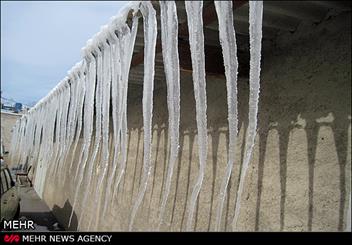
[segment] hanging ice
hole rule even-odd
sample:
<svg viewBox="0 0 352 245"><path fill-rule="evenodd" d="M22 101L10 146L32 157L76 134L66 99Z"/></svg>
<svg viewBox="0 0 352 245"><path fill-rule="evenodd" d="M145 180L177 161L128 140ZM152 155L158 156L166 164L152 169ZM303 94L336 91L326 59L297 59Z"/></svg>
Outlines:
<svg viewBox="0 0 352 245"><path fill-rule="evenodd" d="M179 68L178 45L178 22L176 5L174 1L159 1L161 10L160 14L161 16L161 31L162 49L167 87L167 99L169 118L169 124L170 152L170 156L166 180L165 189L163 193L159 215L159 223L158 230L162 224L164 211L170 190L173 173L176 160L177 160L179 144L179 131L180 109L180 73Z"/></svg>
<svg viewBox="0 0 352 245"><path fill-rule="evenodd" d="M140 9L142 13L144 22L144 72L143 95L143 114L144 136L144 150L143 173L141 178L141 182L137 198L133 206L131 213L131 217L129 225L129 230L131 231L133 227L134 220L139 207L143 199L147 186L152 167L151 162L151 139L152 124L153 102L154 75L155 49L156 45L157 29L156 13L151 3L149 2L142 2Z"/></svg>
<svg viewBox="0 0 352 245"><path fill-rule="evenodd" d="M50 179L50 168L51 170L53 164L52 160L55 152L55 131L57 131L58 112L59 108L58 109L59 103L59 98L57 89L54 89L53 93L52 94L52 108L50 108L50 110L52 114L50 117L52 117L52 125L50 125L51 129L50 130L50 134L48 142L49 145L50 143L50 153L47 157L46 161L47 167L43 185L45 185L46 182L49 176Z"/></svg>
<svg viewBox="0 0 352 245"><path fill-rule="evenodd" d="M214 1L218 18L219 26L219 36L223 55L225 70L227 93L228 113L229 135L229 145L228 162L224 178L222 180L218 200L218 205L216 213L216 223L215 230L220 231L223 206L225 200L227 188L231 174L235 158L235 150L237 138L238 124L238 120L237 116L238 112L237 107L237 74L238 68L236 39L235 35L233 15L232 1Z"/></svg>
<svg viewBox="0 0 352 245"><path fill-rule="evenodd" d="M235 211L234 218L232 223L233 227L233 230L237 230L237 223L240 211L242 193L247 172L250 161L255 139L257 127L257 117L259 97L260 85L260 74L261 52L262 28L263 6L263 1L249 1L249 23L250 45L250 77L249 81L250 85L249 104L248 126L246 138L245 153L241 171L240 176L240 180L236 198L235 207Z"/></svg>
<svg viewBox="0 0 352 245"><path fill-rule="evenodd" d="M65 141L66 143L66 147L63 151L63 155L60 160L60 163L61 167L58 171L59 179L62 181L65 175L64 172L67 158L69 151L71 145L73 140L73 131L75 120L74 118L75 116L77 102L77 98L78 96L76 95L77 91L77 78L73 67L73 69L68 72L70 92L70 99L68 112L67 123L67 136ZM59 186L63 185L66 182L60 181Z"/></svg>
<svg viewBox="0 0 352 245"><path fill-rule="evenodd" d="M120 137L120 142L121 156L119 170L114 185L114 191L112 197L115 198L117 193L119 184L124 174L126 165L127 158L127 143L126 139L127 135L127 103L128 81L129 73L133 52L134 45L138 26L138 16L133 16L132 30L130 30L127 24L120 26L117 30L121 37L119 47L121 58L121 65L120 88L120 92L119 94L120 98L119 103L120 107L118 110L120 117L118 123L118 133Z"/></svg>
<svg viewBox="0 0 352 245"><path fill-rule="evenodd" d="M117 193L121 179L125 171L126 164L127 148L126 136L127 134L127 101L128 79L130 67L136 35L138 24L138 17L133 15L132 24L132 31L128 26L123 19L118 19L114 21L118 22L110 28L117 28L117 31L119 38L117 38L114 32L110 29L110 35L112 39L111 41L115 43L112 50L113 53L112 58L112 94L113 108L114 150L114 155L112 165L112 171L110 174L106 187L107 191L104 203L102 219L104 219L106 213L110 210L113 205L113 200ZM113 195L110 194L113 189ZM119 155L121 159L117 159ZM120 164L117 165L118 160ZM116 176L117 169L118 171Z"/></svg>
<svg viewBox="0 0 352 245"><path fill-rule="evenodd" d="M55 117L55 112L56 102L55 98L50 97L45 103L45 109L43 112L45 116L43 129L42 142L39 154L39 165L36 170L38 174L35 180L35 188L39 196L43 198L43 195L47 173L51 156L52 156L53 142L54 127ZM27 139L30 140L31 138Z"/></svg>
<svg viewBox="0 0 352 245"><path fill-rule="evenodd" d="M107 212L107 208L108 203L112 201L111 195L112 187L114 178L116 174L117 164L118 155L120 147L119 148L120 140L120 128L118 123L120 116L118 112L120 98L119 94L120 90L120 80L121 68L120 49L119 45L120 41L113 30L110 30L110 37L109 41L111 44L111 72L112 76L111 87L112 111L113 136L114 153L111 167L112 171L110 171L110 175L107 182L106 189L107 187L106 194L106 198L103 209L103 213L102 218L104 218Z"/></svg>
<svg viewBox="0 0 352 245"><path fill-rule="evenodd" d="M102 219L104 219L107 212L107 205L112 201L111 195L112 187L114 178L116 174L117 167L117 161L119 148L120 139L118 122L120 117L118 113L119 101L119 87L120 89L119 83L119 79L121 71L121 64L120 53L119 40L116 35L114 30L110 30L110 35L109 42L111 46L111 69L112 79L111 86L112 94L111 92L112 102L112 111L113 133L113 139L112 137L114 148L114 152L112 161L112 165L109 178L108 178L106 188L106 193L103 210Z"/></svg>
<svg viewBox="0 0 352 245"><path fill-rule="evenodd" d="M89 165L84 168L77 168L76 175L79 173L79 182L76 188L73 205L73 210L79 194L82 190L83 196L82 203L86 203L87 198L92 184L92 178L94 171L94 166L97 155L100 147L101 133L102 127L101 129L102 93L102 54L97 44L93 43L90 52L94 52L96 59L92 64L89 68L92 69L92 74L89 74L90 78L88 79L94 84L96 79L96 81L95 104L95 116L96 122L94 142L93 149L90 159L88 160L89 147L84 148L86 151L87 155L84 156L83 163L84 163ZM80 217L78 223L77 229L80 230L81 223L86 206L83 205ZM94 100L93 103L87 108L91 109L91 115L93 118L94 108L93 110ZM92 134L93 127L86 131L87 134ZM86 181L86 185L82 187L83 178L85 177ZM95 74L95 68L93 64L96 64L97 69ZM87 142L90 146L90 140L86 139ZM93 56L90 60L94 60ZM71 214L71 220L72 218L72 212ZM84 171L86 173L84 176ZM84 161L88 161L87 163Z"/></svg>
<svg viewBox="0 0 352 245"><path fill-rule="evenodd" d="M58 106L56 114L55 134L55 139L53 153L52 158L51 156L51 161L48 173L48 177L51 178L55 177L54 176L54 171L56 167L56 160L59 149L60 143L60 135L62 127L61 126L62 107L63 95L62 91L63 83L60 83L60 85L57 90L58 95L58 99L57 100Z"/></svg>
<svg viewBox="0 0 352 245"><path fill-rule="evenodd" d="M102 161L99 167L100 168L98 172L97 181L94 198L94 204L93 209L96 213L94 230L97 230L99 222L99 216L100 204L102 197L103 188L103 183L106 178L109 162L109 122L110 100L111 76L111 62L110 58L111 52L111 46L107 42L106 31L107 25L101 30L106 34L102 36L102 44L103 52L102 54L103 58L103 62L102 95L102 144L101 157Z"/></svg>
<svg viewBox="0 0 352 245"><path fill-rule="evenodd" d="M82 54L85 60L84 61L86 65L86 85L84 105L85 110L84 113L84 119L83 140L82 153L80 156L78 161L81 165L76 168L75 175L76 185L76 189L73 202L75 206L78 193L81 189L82 181L83 183L84 172L87 171L86 168L87 160L88 162L89 150L91 145L93 129L94 101L96 79L96 62L95 58L91 52L91 39L87 43L87 48L82 49ZM69 228L70 226L74 209L72 208L68 226Z"/></svg>
<svg viewBox="0 0 352 245"><path fill-rule="evenodd" d="M66 95L64 95L63 106L63 110L61 120L61 127L62 127L60 131L61 132L60 139L61 137L60 146L60 150L59 152L55 170L54 174L58 183L60 182L60 177L61 177L60 173L62 169L64 154L66 152L68 143L67 140L67 131L68 129L67 124L67 120L70 102L70 95L71 91L69 83L69 81L67 78L66 84L66 88L63 93Z"/></svg>
<svg viewBox="0 0 352 245"><path fill-rule="evenodd" d="M78 144L80 138L82 127L82 122L83 106L86 110L86 107L84 107L84 103L86 95L86 83L87 75L84 74L86 67L86 62L82 62L80 69L77 73L78 73L79 80L77 97L80 99L78 99L77 112L77 129L75 133L75 140L73 144L72 156L69 166L69 173L72 173L72 169L74 158ZM78 168L82 167L82 162L81 162L84 151L82 146L82 151L80 152L77 169ZM87 123L89 122L85 122L85 126Z"/></svg>
<svg viewBox="0 0 352 245"><path fill-rule="evenodd" d="M57 182L61 179L59 177L58 179L58 174L61 167L62 162L61 160L64 154L63 153L65 152L67 143L66 142L67 119L68 109L70 101L70 87L68 83L68 79L67 77L64 81L64 88L62 92L62 99L60 107L61 112L60 119L59 138L58 143L57 141L58 146L58 150L59 150L54 161L54 166L53 176Z"/></svg>
<svg viewBox="0 0 352 245"><path fill-rule="evenodd" d="M198 134L199 156L199 173L191 195L188 211L188 216L186 228L189 231L193 229L191 228L195 206L203 181L207 158L207 118L206 111L207 107L206 94L205 67L204 42L202 11L203 9L203 1L185 1L185 5L187 14L187 19L189 32L189 36L192 64L192 70L194 87L194 91L196 103L196 117Z"/></svg>
<svg viewBox="0 0 352 245"><path fill-rule="evenodd" d="M75 133L76 129L80 131L78 116L79 112L80 102L84 96L80 93L82 93L81 80L79 72L80 67L82 63L77 63L73 68L69 74L71 78L71 89L72 87L71 94L70 105L68 117L68 127L67 148L64 155L63 160L63 166L61 172L60 171L61 176L61 180L62 186L66 182L67 165L71 170L71 164L67 164L68 160L67 158L70 152L74 157L74 152L75 148L71 151L71 147L74 142L75 136L78 137Z"/></svg>

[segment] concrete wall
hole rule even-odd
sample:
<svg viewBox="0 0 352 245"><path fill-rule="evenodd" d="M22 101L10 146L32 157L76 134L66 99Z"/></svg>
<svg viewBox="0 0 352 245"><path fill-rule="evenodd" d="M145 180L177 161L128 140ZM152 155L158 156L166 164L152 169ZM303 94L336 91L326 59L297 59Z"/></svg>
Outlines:
<svg viewBox="0 0 352 245"><path fill-rule="evenodd" d="M332 231L343 230L350 186L351 136L351 15L344 13L316 25L304 24L294 33L280 35L273 46L264 49L259 112L259 127L252 159L245 185L239 222L239 229L245 231ZM215 212L218 202L218 193L227 162L228 129L227 116L226 90L224 77L212 77L207 77L208 114L208 158L205 177L199 198L194 219L194 230L199 231L213 231L215 223ZM181 119L179 160L174 173L170 194L161 231L184 231L187 218L187 206L198 171L198 148L195 115L195 104L192 79L189 73L181 73ZM129 136L128 141L128 159L127 168L111 213L100 225L99 230L127 230L131 209L138 191L143 159L142 88L130 87L129 92L128 115ZM161 192L165 180L168 158L166 89L161 87L154 91L154 105L152 159L153 169L144 200L137 214L134 227L136 231L153 231L158 223L158 210L160 206ZM224 207L222 229L230 232L239 177L239 171L243 156L244 136L247 125L248 101L248 81L240 78L238 87L239 93L239 135L236 151L236 159L228 190L228 195ZM44 197L62 224L66 226L72 208L74 189L73 174L67 172L68 180L61 189L53 179L48 179ZM89 213L81 214L81 206L88 206L88 210L92 213L92 196L87 203L79 202L74 211L73 223L69 229L75 229L78 216L84 215L82 229L88 229Z"/></svg>
<svg viewBox="0 0 352 245"><path fill-rule="evenodd" d="M12 127L15 125L16 121L23 115L11 113L1 112L1 138L2 138L5 150L5 151L9 151L11 142L12 132ZM6 155L5 154L4 159L5 162L10 164L9 162L8 155Z"/></svg>

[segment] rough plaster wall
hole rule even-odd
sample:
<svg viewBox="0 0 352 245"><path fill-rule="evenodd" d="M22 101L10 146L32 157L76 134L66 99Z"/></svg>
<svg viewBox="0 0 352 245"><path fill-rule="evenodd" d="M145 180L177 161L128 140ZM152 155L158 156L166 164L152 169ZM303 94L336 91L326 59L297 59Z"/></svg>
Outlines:
<svg viewBox="0 0 352 245"><path fill-rule="evenodd" d="M293 34L283 34L278 38L276 47L264 50L259 111L259 128L249 172L246 181L238 229L248 231L310 231L334 231L343 230L350 184L351 140L351 79L351 35L351 14L342 14L316 26L303 25ZM195 231L212 231L214 227L218 192L227 161L228 144L226 90L224 77L207 77L209 143L207 168L194 219ZM181 77L181 108L180 151L179 160L174 173L170 194L167 204L162 231L181 231L185 229L188 202L198 171L198 153L193 85L190 74L183 73ZM132 205L137 195L143 160L143 134L141 96L142 89L129 89L128 118L129 133L128 142L128 160L126 173L120 185L118 196L111 216L100 226L99 230L127 230ZM152 162L154 166L145 197L135 221L134 230L143 231L154 230L158 222L157 217L168 159L166 88L155 89L154 104ZM248 96L248 81L239 79L239 136L236 159L228 190L228 196L224 206L222 230L230 231L239 176L240 163L242 162L245 130L247 126ZM63 225L67 225L73 199L73 184L72 173L66 173L71 176L62 189L58 189L54 182L49 179L44 197ZM79 203L70 229L75 229L82 205L92 206L92 198L86 203ZM88 219L85 214L82 229L87 229Z"/></svg>

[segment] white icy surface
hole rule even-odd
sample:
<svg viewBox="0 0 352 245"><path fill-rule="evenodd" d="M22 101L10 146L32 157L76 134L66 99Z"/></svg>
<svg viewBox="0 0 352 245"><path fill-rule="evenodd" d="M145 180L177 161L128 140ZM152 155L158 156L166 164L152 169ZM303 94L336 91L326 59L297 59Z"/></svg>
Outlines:
<svg viewBox="0 0 352 245"><path fill-rule="evenodd" d="M218 18L219 26L219 36L223 55L225 70L227 93L228 113L229 135L229 146L228 161L224 178L222 180L218 200L218 204L216 212L216 223L215 230L218 231L220 230L223 207L226 195L227 188L232 171L235 158L235 150L237 138L238 125L237 92L237 76L238 68L237 49L234 25L232 1L214 1Z"/></svg>
<svg viewBox="0 0 352 245"><path fill-rule="evenodd" d="M207 158L207 117L206 112L207 108L206 91L205 68L204 40L202 15L203 3L202 1L185 1L185 5L187 14L187 18L189 33L190 45L192 64L192 69L194 89L196 104L196 118L198 134L199 156L199 173L190 198L186 228L187 232L192 230L192 223L195 206L203 181Z"/></svg>
<svg viewBox="0 0 352 245"><path fill-rule="evenodd" d="M129 230L132 231L134 220L140 205L144 197L152 167L151 162L151 139L152 124L153 102L154 76L155 54L157 31L157 26L156 13L151 3L149 2L142 2L141 9L140 9L142 13L144 22L144 43L145 41L144 50L144 72L143 95L142 103L143 105L143 115L144 137L144 150L143 171L138 194L132 208L129 226Z"/></svg>

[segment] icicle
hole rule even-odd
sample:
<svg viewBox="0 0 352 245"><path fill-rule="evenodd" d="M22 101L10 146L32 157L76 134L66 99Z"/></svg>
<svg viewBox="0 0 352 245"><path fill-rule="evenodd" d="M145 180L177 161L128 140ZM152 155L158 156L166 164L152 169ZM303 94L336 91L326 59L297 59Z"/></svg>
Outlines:
<svg viewBox="0 0 352 245"><path fill-rule="evenodd" d="M43 124L44 118L43 107L41 104L37 110L35 114L35 119L36 123L35 128L36 128L34 137L35 143L33 147L32 157L32 165L33 169L37 169L38 162L40 161L40 154L39 156L40 151L41 143L42 145ZM28 133L26 129L23 131L24 135L23 136L24 138L28 136L29 132ZM20 162L26 161L25 157L21 156ZM23 146L20 147L22 154L24 151ZM26 140L22 140L21 143L26 144ZM34 182L36 181L35 179Z"/></svg>
<svg viewBox="0 0 352 245"><path fill-rule="evenodd" d="M262 27L263 5L263 1L249 1L249 16L250 48L250 77L249 81L250 85L249 106L248 126L246 138L245 153L241 171L241 175L236 199L234 219L232 224L234 230L237 230L237 223L240 211L241 199L245 179L250 161L255 139L257 127L257 117L259 96L260 86L260 73L261 51Z"/></svg>
<svg viewBox="0 0 352 245"><path fill-rule="evenodd" d="M39 156L39 165L36 171L35 188L39 196L42 197L43 195L44 188L47 171L50 157L51 156L52 142L51 140L52 138L54 127L53 128L55 117L50 115L52 114L52 101L47 100L43 109L43 115L47 116L42 120L44 121L43 126L42 141Z"/></svg>
<svg viewBox="0 0 352 245"><path fill-rule="evenodd" d="M67 158L70 152L70 149L74 139L74 132L76 128L77 120L76 116L77 112L78 100L79 97L78 94L80 91L78 90L79 78L77 73L78 65L80 64L76 64L69 72L68 75L70 78L70 103L68 112L67 125L67 127L66 148L64 149L63 156L61 159L61 169L59 170L60 182L60 186L63 186L65 182L66 177L66 174Z"/></svg>
<svg viewBox="0 0 352 245"><path fill-rule="evenodd" d="M202 15L203 3L202 1L185 1L185 5L187 14L187 20L188 24L190 45L192 64L194 89L196 104L196 117L198 134L199 156L199 173L191 195L191 197L188 209L188 217L186 227L188 231L192 230L191 226L196 202L202 185L207 159L207 120L206 111L207 107L206 94L205 67L204 42L203 25Z"/></svg>
<svg viewBox="0 0 352 245"><path fill-rule="evenodd" d="M78 195L83 187L82 184L85 172L87 173L87 177L90 179L92 174L93 168L93 163L91 163L87 166L91 144L93 131L94 109L94 94L96 97L97 103L95 104L97 111L101 112L100 111L100 105L97 104L100 100L100 85L98 84L96 95L95 92L96 86L97 64L96 59L93 55L91 51L92 39L87 42L87 47L82 50L83 55L87 64L87 73L84 106L85 109L84 114L83 144L82 147L82 158L79 159L79 162L81 162L80 167L77 167L75 173L76 187L73 202L73 208L72 208L68 226L69 228L71 223L74 209L78 196ZM98 127L96 131L96 136L99 132L99 138L100 136L100 127ZM98 135L95 140L95 147L96 149ZM100 117L96 116L96 121L98 126L98 121ZM88 189L86 189L83 195L87 195ZM83 216L83 211L80 216L80 221ZM81 223L79 221L78 225Z"/></svg>
<svg viewBox="0 0 352 245"><path fill-rule="evenodd" d="M138 17L133 15L132 24L132 31L125 22L126 20L124 14L122 17L114 20L113 21L109 28L109 40L112 44L112 71L112 103L113 131L114 153L112 163L112 170L109 175L106 187L107 192L105 197L102 217L103 219L113 205L112 199L113 200L117 192L120 181L125 171L127 148L126 142L127 126L125 127L127 120L127 100L128 78L133 51L134 44L138 25ZM115 28L119 37L118 39L115 33ZM134 10L134 14L138 10ZM122 154L122 158L118 159ZM113 194L111 195L112 190L113 190Z"/></svg>
<svg viewBox="0 0 352 245"><path fill-rule="evenodd" d="M235 158L235 150L237 138L238 125L237 94L237 75L238 69L237 50L234 26L232 1L214 1L219 23L219 36L223 55L225 70L227 93L228 113L229 135L229 148L228 161L224 178L222 180L218 200L218 205L216 213L216 223L215 230L218 231L220 230L223 207L226 195L227 188L231 174Z"/></svg>
<svg viewBox="0 0 352 245"><path fill-rule="evenodd" d="M170 156L166 180L165 189L162 198L159 216L159 220L158 231L162 224L164 212L170 190L173 173L176 160L177 160L179 144L179 131L180 109L180 73L179 68L178 45L178 22L176 5L174 1L159 1L161 10L160 14L161 16L161 32L162 48L167 87L167 98L169 118L169 124L170 152Z"/></svg>
<svg viewBox="0 0 352 245"><path fill-rule="evenodd" d="M107 43L107 37L103 36L102 39L103 47L102 57L103 55L103 62L102 95L102 145L101 156L102 162L100 168L98 172L97 183L95 191L94 204L93 209L96 213L94 230L98 229L100 209L100 205L102 197L103 187L103 183L106 178L109 162L109 122L110 100L111 74L111 65L110 61L111 51L111 47ZM104 27L101 32L105 32ZM91 215L91 220L93 217Z"/></svg>
<svg viewBox="0 0 352 245"><path fill-rule="evenodd" d="M96 121L95 136L94 149L90 159L87 171L86 181L87 185L85 187L82 203L86 203L88 195L92 186L92 179L94 171L94 166L100 147L101 136L102 128L102 102L103 86L102 82L103 76L103 67L102 53L98 45L102 44L97 40L95 41L97 42L95 50L97 58L97 87L95 104L96 108ZM85 205L82 209L82 214L80 217L78 224L78 229L80 228L82 217L83 219L83 214L85 210ZM76 195L79 193L77 191Z"/></svg>
<svg viewBox="0 0 352 245"><path fill-rule="evenodd" d="M96 72L97 78L96 84L97 88L96 89L95 108L96 115L95 113L96 124L94 141L93 151L89 160L86 172L88 174L84 175L84 168L80 173L79 178L80 182L76 189L74 201L74 205L76 203L78 194L81 190L81 186L85 189L83 191L83 196L82 203L85 203L92 185L92 179L94 171L94 166L97 155L100 147L101 133L101 116L102 94L102 53L96 43L94 46L94 50L96 57L96 64L97 68ZM81 211L82 215L81 215L79 220L77 229L80 230L81 221L84 215L85 210L85 206L83 206ZM86 185L82 186L83 177L86 177ZM91 82L95 83L95 79ZM77 169L76 176L79 170ZM91 112L94 113L94 111ZM72 219L72 213L71 216Z"/></svg>
<svg viewBox="0 0 352 245"><path fill-rule="evenodd" d="M59 179L57 175L59 169L61 168L60 163L60 159L62 158L64 150L66 147L66 134L67 116L70 97L69 95L70 93L68 82L68 78L67 77L64 81L64 86L61 93L62 99L60 107L60 123L58 139L57 143L58 145L58 151L56 157L54 161L55 166L54 167L53 177L58 181L59 181Z"/></svg>
<svg viewBox="0 0 352 245"><path fill-rule="evenodd" d="M114 199L116 197L120 182L125 172L127 157L127 101L128 83L128 79L131 63L134 45L136 37L138 25L138 16L133 17L132 29L129 33L128 25L124 25L117 30L119 34L122 38L120 41L121 68L120 85L120 94L119 92L120 99L119 103L120 107L118 110L119 115L118 130L119 135L120 139L120 143L121 153L119 152L121 156L120 160L119 169L117 176L115 180L112 198Z"/></svg>
<svg viewBox="0 0 352 245"><path fill-rule="evenodd" d="M52 178L54 177L54 173L57 163L56 161L59 150L60 144L60 136L62 127L61 126L62 107L63 95L61 85L58 89L58 99L57 104L58 102L57 115L55 129L56 130L55 135L55 141L52 159L51 160L51 165L49 169L49 173L51 179Z"/></svg>
<svg viewBox="0 0 352 245"><path fill-rule="evenodd" d="M50 134L48 138L49 150L49 154L48 152L45 162L46 160L46 170L45 177L43 180L43 185L46 186L46 182L48 177L50 173L50 170L52 166L52 164L51 160L53 156L54 152L54 131L56 126L56 122L58 106L58 97L56 96L52 98L50 112L51 110L52 115L51 116L52 121L50 127Z"/></svg>
<svg viewBox="0 0 352 245"><path fill-rule="evenodd" d="M62 142L60 146L60 151L55 176L56 174L56 182L57 180L59 186L61 186L62 181L61 174L63 170L64 161L66 150L67 152L68 140L68 134L70 129L70 125L68 120L70 105L72 105L71 96L71 87L70 83L73 81L67 80L67 85L64 91L65 95L64 101L64 105L62 119L62 125L63 129L61 131L61 136Z"/></svg>
<svg viewBox="0 0 352 245"><path fill-rule="evenodd" d="M114 184L114 191L112 197L115 198L118 190L119 184L124 174L126 166L127 156L127 143L126 139L127 133L127 103L128 81L129 74L135 40L138 27L138 21L139 17L133 16L132 30L129 30L129 27L125 24L117 29L119 36L121 36L119 47L121 58L121 75L119 78L119 84L120 90L119 97L119 101L118 105L121 105L118 109L119 120L118 125L118 137L120 137L120 143L122 159L120 161L119 171Z"/></svg>
<svg viewBox="0 0 352 245"><path fill-rule="evenodd" d="M118 189L120 181L125 171L127 150L127 144L125 135L127 134L127 113L127 100L128 78L133 51L138 25L138 18L135 14L139 8L139 2L130 2L125 8L121 10L118 17L113 17L109 27L109 40L113 44L112 46L113 54L111 58L112 64L112 103L113 131L114 153L112 163L112 170L108 179L106 189L107 190L103 209L102 219L104 219L106 214L113 205L114 198ZM127 14L133 9L132 29L131 31L126 22ZM118 159L122 152L122 161ZM118 39L115 33L115 29L118 34ZM117 164L118 160L120 162L119 167ZM116 177L117 167L119 170ZM113 189L113 195L111 195L112 187ZM114 188L113 187L113 182L115 179Z"/></svg>
<svg viewBox="0 0 352 245"><path fill-rule="evenodd" d="M77 74L79 78L77 86L78 86L78 91L77 95L78 99L77 112L77 118L75 119L77 123L77 131L71 133L75 134L75 140L73 144L72 156L71 161L69 165L69 173L73 172L72 171L73 162L75 158L74 155L75 155L77 146L80 138L82 127L82 118L84 103L86 95L86 81L87 77L84 73L85 66L85 62L83 62L81 67ZM82 150L79 155L77 168L80 168L82 165L82 156L84 151ZM65 183L65 179L64 177L64 181Z"/></svg>
<svg viewBox="0 0 352 245"><path fill-rule="evenodd" d="M39 153L39 157L36 170L36 176L34 184L34 187L39 197L42 197L43 184L42 181L44 178L44 169L45 163L46 149L48 145L46 141L47 141L47 131L48 127L47 122L48 122L48 118L43 118L43 124L42 131L40 148ZM48 115L48 112L46 103L44 103L42 110L42 114L44 115Z"/></svg>
<svg viewBox="0 0 352 245"><path fill-rule="evenodd" d="M110 37L109 42L111 45L111 74L112 78L111 85L112 112L113 132L113 139L112 137L114 147L114 151L111 169L112 169L108 178L106 188L106 193L103 210L102 218L104 219L107 212L107 206L111 201L111 194L113 182L116 172L117 166L117 162L119 147L119 132L118 128L119 128L118 124L119 118L118 110L119 104L119 79L121 71L121 64L120 55L119 40L115 34L114 30L110 30Z"/></svg>
<svg viewBox="0 0 352 245"><path fill-rule="evenodd" d="M144 50L144 73L143 96L143 114L144 136L144 152L143 173L141 179L141 183L137 197L132 209L131 213L131 217L129 225L129 230L131 231L133 227L134 220L140 205L143 199L147 186L152 167L151 162L151 140L153 103L154 74L155 51L156 45L157 29L156 12L150 2L141 2L141 11L143 16L144 28L144 39L145 43Z"/></svg>

